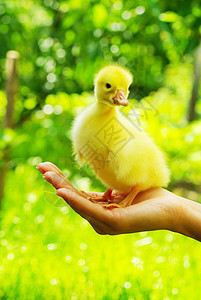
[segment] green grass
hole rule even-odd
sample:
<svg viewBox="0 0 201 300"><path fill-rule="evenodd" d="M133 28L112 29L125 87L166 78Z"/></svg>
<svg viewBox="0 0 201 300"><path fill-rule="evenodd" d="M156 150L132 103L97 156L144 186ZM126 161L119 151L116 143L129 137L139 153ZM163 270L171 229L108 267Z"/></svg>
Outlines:
<svg viewBox="0 0 201 300"><path fill-rule="evenodd" d="M198 287L198 281L201 276L200 259L201 246L199 242L167 231L149 232L116 236L101 236L95 233L88 223L75 213L68 206L56 207L50 204L47 188L37 170L31 166L19 165L14 171L9 173L6 188L5 200L3 204L2 223L0 234L0 298L5 299L120 299L196 299L200 299L200 291Z"/></svg>

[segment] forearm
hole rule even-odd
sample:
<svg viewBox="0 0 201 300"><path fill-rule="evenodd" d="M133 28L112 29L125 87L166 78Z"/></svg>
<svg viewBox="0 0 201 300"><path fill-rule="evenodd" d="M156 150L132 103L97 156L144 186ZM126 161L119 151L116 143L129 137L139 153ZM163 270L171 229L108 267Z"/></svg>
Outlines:
<svg viewBox="0 0 201 300"><path fill-rule="evenodd" d="M181 204L178 210L178 220L173 221L172 225L173 224L174 224L172 230L195 239L199 241L201 241L201 204L187 199L185 198L181 198Z"/></svg>

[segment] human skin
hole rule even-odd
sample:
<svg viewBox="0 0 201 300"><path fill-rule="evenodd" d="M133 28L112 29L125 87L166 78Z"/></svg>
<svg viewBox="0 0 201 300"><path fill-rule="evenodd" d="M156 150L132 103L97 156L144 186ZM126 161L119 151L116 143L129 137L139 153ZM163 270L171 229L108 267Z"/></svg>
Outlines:
<svg viewBox="0 0 201 300"><path fill-rule="evenodd" d="M168 230L180 233L195 239L201 242L201 204L179 196L174 194L163 188L153 188L139 193L134 200L132 205L124 208L117 208L107 209L97 203L93 203L87 199L85 195L79 190L74 187L57 166L49 162L48 162L38 164L37 168L43 175L44 179L53 185L56 189L56 194L64 199L77 213L88 221L97 233L104 235L105 234L113 235L127 233L132 233L144 231L159 230ZM113 201L117 203L123 200L127 195L117 191L113 191L112 196ZM92 196L102 195L104 193L86 192Z"/></svg>

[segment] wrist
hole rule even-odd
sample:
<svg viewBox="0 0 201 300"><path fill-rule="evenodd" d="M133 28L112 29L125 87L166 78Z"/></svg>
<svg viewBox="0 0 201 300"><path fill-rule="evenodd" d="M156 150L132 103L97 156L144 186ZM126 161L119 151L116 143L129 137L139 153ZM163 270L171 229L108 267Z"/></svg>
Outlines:
<svg viewBox="0 0 201 300"><path fill-rule="evenodd" d="M166 224L167 224L166 229L171 231L181 233L183 234L183 198L174 194L173 193L171 199L169 199L168 203L167 216L167 220Z"/></svg>
<svg viewBox="0 0 201 300"><path fill-rule="evenodd" d="M184 235L185 235L195 239L199 241L201 241L201 207L200 203L184 198L182 198L181 215L181 222L180 231L178 231Z"/></svg>
<svg viewBox="0 0 201 300"><path fill-rule="evenodd" d="M176 196L177 198L177 203L176 207L175 212L172 212L171 216L170 225L168 229L172 231L180 233L184 235L195 239L201 241L201 205L198 203L188 199Z"/></svg>

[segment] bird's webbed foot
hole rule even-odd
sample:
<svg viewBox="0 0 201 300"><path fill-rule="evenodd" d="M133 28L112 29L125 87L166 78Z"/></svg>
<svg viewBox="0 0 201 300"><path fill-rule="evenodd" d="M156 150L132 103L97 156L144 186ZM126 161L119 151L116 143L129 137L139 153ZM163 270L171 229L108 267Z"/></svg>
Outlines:
<svg viewBox="0 0 201 300"><path fill-rule="evenodd" d="M108 203L112 202L111 198L112 190L108 188L105 192L105 193L101 195L93 196L82 190L81 191L87 199L91 201L92 202L96 203L98 202L100 204L108 202Z"/></svg>

